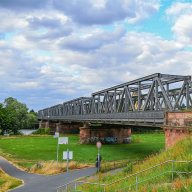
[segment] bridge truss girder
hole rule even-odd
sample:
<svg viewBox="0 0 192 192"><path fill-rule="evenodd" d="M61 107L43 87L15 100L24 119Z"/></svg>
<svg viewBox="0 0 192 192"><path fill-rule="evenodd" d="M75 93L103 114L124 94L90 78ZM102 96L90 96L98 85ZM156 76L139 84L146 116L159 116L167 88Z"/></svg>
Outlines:
<svg viewBox="0 0 192 192"><path fill-rule="evenodd" d="M84 116L90 117L95 115L98 117L104 117L104 114L122 114L133 113L158 112L167 110L172 111L176 111L184 107L189 109L192 105L192 98L191 100L192 87L191 76L187 76L171 75L156 73L142 78L122 84L106 89L93 93L91 97L82 97L53 106L39 111L38 114L39 118L42 119L48 117L57 117L65 119L68 117L72 118L72 116L77 118L80 115L82 120Z"/></svg>

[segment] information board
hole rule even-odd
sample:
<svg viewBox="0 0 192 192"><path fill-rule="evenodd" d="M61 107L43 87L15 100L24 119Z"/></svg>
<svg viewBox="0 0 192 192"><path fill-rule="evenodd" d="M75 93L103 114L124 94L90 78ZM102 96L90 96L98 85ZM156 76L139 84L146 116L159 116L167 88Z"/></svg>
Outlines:
<svg viewBox="0 0 192 192"><path fill-rule="evenodd" d="M73 159L73 152L71 151L69 151L69 159ZM64 151L63 154L63 159L67 159L67 151Z"/></svg>
<svg viewBox="0 0 192 192"><path fill-rule="evenodd" d="M59 137L58 140L58 144L68 144L68 137Z"/></svg>

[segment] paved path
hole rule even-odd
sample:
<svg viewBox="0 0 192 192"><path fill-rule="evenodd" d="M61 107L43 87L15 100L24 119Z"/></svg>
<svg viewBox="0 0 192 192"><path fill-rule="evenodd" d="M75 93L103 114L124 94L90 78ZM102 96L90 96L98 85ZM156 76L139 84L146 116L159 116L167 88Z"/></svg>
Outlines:
<svg viewBox="0 0 192 192"><path fill-rule="evenodd" d="M39 175L26 172L19 169L14 166L5 159L0 157L0 167L8 174L24 181L24 186L22 186L13 190L10 191L13 192L56 192L57 187L61 185L63 185L78 178L95 174L97 170L96 169L95 167L94 167L83 169L72 171L68 173L68 177L67 178L66 173L63 173L51 176L45 175Z"/></svg>

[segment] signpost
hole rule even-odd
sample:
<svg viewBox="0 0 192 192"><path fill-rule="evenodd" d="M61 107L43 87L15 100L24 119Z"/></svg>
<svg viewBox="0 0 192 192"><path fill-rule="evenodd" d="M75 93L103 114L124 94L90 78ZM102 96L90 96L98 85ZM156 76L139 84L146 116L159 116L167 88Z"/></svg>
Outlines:
<svg viewBox="0 0 192 192"><path fill-rule="evenodd" d="M96 143L96 145L99 151L99 149L100 149L102 144L101 143L100 141Z"/></svg>
<svg viewBox="0 0 192 192"><path fill-rule="evenodd" d="M59 148L59 144L68 144L68 137L58 137L57 151L57 169L58 167L58 160Z"/></svg>
<svg viewBox="0 0 192 192"><path fill-rule="evenodd" d="M68 147L66 152L65 150L63 153L63 159L67 159L67 177L68 175L68 168L69 160L72 159L73 159L73 152L71 151L69 151ZM68 184L67 186L67 192L68 192Z"/></svg>
<svg viewBox="0 0 192 192"><path fill-rule="evenodd" d="M68 163L70 159L73 159L73 152L71 151L69 151L68 147L66 152L65 150L63 153L63 159L67 159L67 174L68 172Z"/></svg>
<svg viewBox="0 0 192 192"><path fill-rule="evenodd" d="M100 164L101 158L100 153L100 149L102 145L100 141L96 143L96 145L98 149L98 155L97 159L98 165L98 174L99 172Z"/></svg>

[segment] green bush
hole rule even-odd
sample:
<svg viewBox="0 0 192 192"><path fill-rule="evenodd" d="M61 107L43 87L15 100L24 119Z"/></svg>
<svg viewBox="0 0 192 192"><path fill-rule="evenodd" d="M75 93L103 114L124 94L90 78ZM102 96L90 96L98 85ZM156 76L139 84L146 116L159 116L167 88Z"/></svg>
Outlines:
<svg viewBox="0 0 192 192"><path fill-rule="evenodd" d="M43 128L41 127L37 129L33 134L50 134L50 128L49 127L47 128Z"/></svg>
<svg viewBox="0 0 192 192"><path fill-rule="evenodd" d="M52 130L48 127L49 128L45 128L44 132L45 130L45 134L50 134L50 130Z"/></svg>
<svg viewBox="0 0 192 192"><path fill-rule="evenodd" d="M36 129L38 130L33 133L35 134L45 134L45 129L40 127L41 128Z"/></svg>
<svg viewBox="0 0 192 192"><path fill-rule="evenodd" d="M131 163L127 164L127 167L123 169L123 172L127 173L131 173L133 169L133 165L134 164Z"/></svg>

